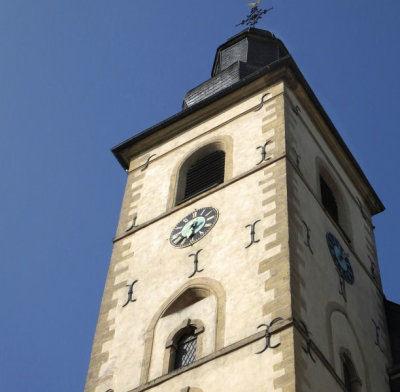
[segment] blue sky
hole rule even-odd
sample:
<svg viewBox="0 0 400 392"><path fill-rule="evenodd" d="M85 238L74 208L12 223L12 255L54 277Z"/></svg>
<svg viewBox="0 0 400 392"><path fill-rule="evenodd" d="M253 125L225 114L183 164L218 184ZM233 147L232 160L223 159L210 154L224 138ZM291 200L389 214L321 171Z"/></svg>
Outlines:
<svg viewBox="0 0 400 392"><path fill-rule="evenodd" d="M2 0L0 4L0 151L1 167L0 198L1 212L0 228L1 264L0 305L3 313L0 332L0 389L12 391L83 391L98 311L112 247L126 176L110 152L110 148L138 132L178 112L185 92L209 78L216 47L241 30L235 27L250 10L245 0L170 0L138 1L132 0ZM400 186L396 157L399 153L398 110L400 99L399 65L400 61L400 0L333 1L325 0L263 0L263 6L275 8L261 22L258 27L270 30L284 42L388 210L375 218L377 244L385 292L389 299L400 302L399 274L400 269L397 251Z"/></svg>

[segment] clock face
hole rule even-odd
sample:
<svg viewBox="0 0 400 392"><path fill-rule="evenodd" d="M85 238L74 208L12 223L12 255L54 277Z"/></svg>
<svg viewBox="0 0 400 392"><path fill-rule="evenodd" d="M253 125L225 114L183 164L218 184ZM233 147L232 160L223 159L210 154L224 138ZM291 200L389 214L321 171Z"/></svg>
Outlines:
<svg viewBox="0 0 400 392"><path fill-rule="evenodd" d="M172 231L170 237L170 242L174 247L183 248L189 246L203 238L212 228L218 220L218 210L211 207L205 207L194 211L181 220Z"/></svg>
<svg viewBox="0 0 400 392"><path fill-rule="evenodd" d="M354 276L352 268L349 259L348 255L343 249L339 242L334 235L328 232L326 236L327 241L330 252L337 269L340 276L350 284L354 284Z"/></svg>

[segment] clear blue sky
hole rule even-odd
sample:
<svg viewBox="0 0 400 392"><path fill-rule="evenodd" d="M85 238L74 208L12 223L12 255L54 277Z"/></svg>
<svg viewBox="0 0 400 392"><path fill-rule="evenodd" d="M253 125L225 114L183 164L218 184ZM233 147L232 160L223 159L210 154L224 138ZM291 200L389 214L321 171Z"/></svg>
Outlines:
<svg viewBox="0 0 400 392"><path fill-rule="evenodd" d="M67 392L83 390L98 311L112 247L126 176L108 149L123 140L179 111L184 93L209 77L216 47L241 30L234 27L250 11L245 0L159 0L149 1L127 0L1 0L0 5L0 147L1 170L0 193L1 216L0 225L1 263L0 303L2 316L0 327L0 390L16 392ZM263 0L263 6L275 8L257 26L271 31L284 42L387 208L385 212L374 218L385 293L389 299L400 302L399 274L400 262L397 252L400 187L397 159L399 155L400 47L400 0L329 1L325 0Z"/></svg>

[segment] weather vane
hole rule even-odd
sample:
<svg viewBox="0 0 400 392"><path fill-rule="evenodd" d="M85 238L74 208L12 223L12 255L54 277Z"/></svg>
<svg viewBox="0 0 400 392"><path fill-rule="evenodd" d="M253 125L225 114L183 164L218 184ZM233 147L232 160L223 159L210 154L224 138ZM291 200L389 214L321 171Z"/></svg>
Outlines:
<svg viewBox="0 0 400 392"><path fill-rule="evenodd" d="M251 2L247 4L252 7L251 11L247 18L243 20L238 24L235 26L246 25L252 27L253 27L257 24L264 14L265 14L273 9L273 8L266 9L262 9L258 8L258 4L259 5L261 0L256 1L258 2Z"/></svg>

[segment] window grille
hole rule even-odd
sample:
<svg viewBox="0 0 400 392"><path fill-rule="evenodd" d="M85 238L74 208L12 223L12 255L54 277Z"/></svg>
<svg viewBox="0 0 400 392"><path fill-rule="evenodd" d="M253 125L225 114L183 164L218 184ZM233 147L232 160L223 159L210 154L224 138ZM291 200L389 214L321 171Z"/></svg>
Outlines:
<svg viewBox="0 0 400 392"><path fill-rule="evenodd" d="M195 361L196 357L197 343L197 337L193 330L192 332L187 333L180 337L176 344L176 349L175 358L174 369L178 369L186 366L190 364Z"/></svg>
<svg viewBox="0 0 400 392"><path fill-rule="evenodd" d="M189 168L186 174L186 184L183 201L184 200L188 199L209 189L218 185L224 181L225 161L225 152L220 150L219 151L215 151L199 159L193 164Z"/></svg>
<svg viewBox="0 0 400 392"><path fill-rule="evenodd" d="M325 208L329 214L336 223L339 223L338 214L338 208L336 200L333 192L322 177L320 177L321 197L322 203Z"/></svg>

